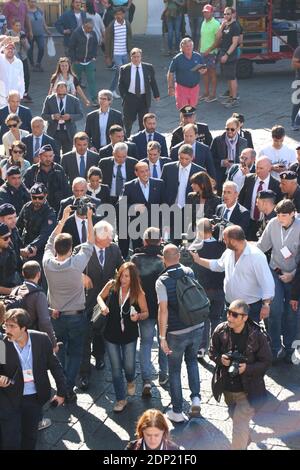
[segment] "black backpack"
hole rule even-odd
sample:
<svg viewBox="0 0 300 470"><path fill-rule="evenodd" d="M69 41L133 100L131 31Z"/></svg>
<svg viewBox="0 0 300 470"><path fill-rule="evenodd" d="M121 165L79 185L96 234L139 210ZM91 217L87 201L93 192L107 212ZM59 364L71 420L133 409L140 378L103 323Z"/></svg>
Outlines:
<svg viewBox="0 0 300 470"><path fill-rule="evenodd" d="M38 292L44 292L43 288L39 286L38 286L33 290L28 292L24 292L17 290L15 294L11 294L7 295L1 294L0 296L0 300L4 303L6 311L13 309L19 308L27 310L26 309L26 298L32 294Z"/></svg>
<svg viewBox="0 0 300 470"><path fill-rule="evenodd" d="M178 305L178 315L181 321L187 326L193 326L203 322L208 318L209 312L210 302L204 289L197 280L184 273L181 277L177 279L176 286L176 290Z"/></svg>

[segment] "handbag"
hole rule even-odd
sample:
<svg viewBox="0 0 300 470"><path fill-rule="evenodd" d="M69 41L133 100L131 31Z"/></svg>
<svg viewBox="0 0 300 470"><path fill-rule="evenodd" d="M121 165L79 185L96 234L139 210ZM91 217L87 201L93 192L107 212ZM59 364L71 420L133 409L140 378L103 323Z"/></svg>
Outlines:
<svg viewBox="0 0 300 470"><path fill-rule="evenodd" d="M52 37L48 37L47 44L47 52L49 57L54 57L56 55L56 51L53 39Z"/></svg>
<svg viewBox="0 0 300 470"><path fill-rule="evenodd" d="M105 330L107 323L109 314L106 315L102 315L102 311L98 303L94 306L91 321L92 324L94 329L103 334ZM111 289L108 296L106 301L106 305L109 306L110 300L113 290Z"/></svg>

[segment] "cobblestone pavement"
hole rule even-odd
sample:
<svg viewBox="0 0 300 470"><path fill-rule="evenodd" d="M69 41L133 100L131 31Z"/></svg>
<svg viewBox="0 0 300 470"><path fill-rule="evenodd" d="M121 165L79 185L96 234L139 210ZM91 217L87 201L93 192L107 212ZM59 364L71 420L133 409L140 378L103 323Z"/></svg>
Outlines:
<svg viewBox="0 0 300 470"><path fill-rule="evenodd" d="M151 406L165 411L171 402L167 389L158 386L157 371L153 370L153 398L146 400L141 398L141 384L139 368L137 363L137 391L135 397L130 398L127 408L119 415L113 413L114 394L108 363L104 371L98 371L93 368L89 393L78 392L77 405L69 405L53 410L45 406L45 416L52 419L54 425L39 433L38 449L90 449L115 450L124 448L128 440L133 438L135 425L138 415ZM282 61L276 64L256 66L253 79L241 81L239 91L241 97L240 106L237 110L246 116L246 128L252 130L257 151L270 140L270 128L276 123L284 125L287 131L287 143L294 146L300 133L290 131L290 88L293 77L289 61ZM269 371L266 381L269 393L269 400L252 423L252 442L249 449L300 449L300 366L293 365L289 366L283 363ZM231 423L224 402L217 404L212 396L210 384L213 365L209 363L204 367L200 364L202 405L201 418L194 418L185 425L179 424L172 428L173 439L188 449L228 449L231 435ZM163 56L163 42L160 37L137 36L134 44L144 50L144 60L154 64L161 94L161 102L153 104L153 111L159 115L159 123L158 130L167 134L178 125L178 116L173 99L167 96L166 75L169 59ZM43 101L49 86L49 75L54 72L56 59L45 57L44 63L45 73L32 73L30 92L34 99L34 103L31 107L34 115L40 114ZM225 121L231 113L218 102L208 104L203 102L198 108L198 120L207 122L215 135L223 129ZM101 55L97 62L97 88L109 88L113 73L106 69ZM182 378L185 412L189 410L189 395L186 370L183 366ZM56 38L57 56L63 55L62 38ZM157 344L153 351L153 364L157 370ZM114 100L113 107L121 109L120 100ZM225 90L225 83L220 83L218 93ZM83 121L77 127L83 129ZM85 108L85 112L92 110Z"/></svg>

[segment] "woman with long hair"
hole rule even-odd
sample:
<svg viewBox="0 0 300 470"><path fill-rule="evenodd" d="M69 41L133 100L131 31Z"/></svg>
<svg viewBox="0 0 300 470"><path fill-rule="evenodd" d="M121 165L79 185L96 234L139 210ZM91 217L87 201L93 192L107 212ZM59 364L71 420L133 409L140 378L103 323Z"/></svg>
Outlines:
<svg viewBox="0 0 300 470"><path fill-rule="evenodd" d="M25 172L31 165L29 161L25 160L26 152L26 145L22 142L16 139L9 148L9 157L1 160L0 165L2 177L4 179L6 179L6 174L8 169L12 166L19 166L21 173L22 178Z"/></svg>
<svg viewBox="0 0 300 470"><path fill-rule="evenodd" d="M2 141L5 151L5 156L10 156L9 148L14 141L20 141L29 134L29 132L20 128L22 122L18 114L11 113L5 118L5 123L9 129L2 137Z"/></svg>
<svg viewBox="0 0 300 470"><path fill-rule="evenodd" d="M105 343L111 366L113 383L116 396L116 402L114 408L115 413L123 411L127 404L125 386L123 376L123 368L127 382L127 394L132 397L135 393L135 372L137 339L139 335L138 322L148 318L148 309L145 294L142 288L138 272L136 266L131 262L125 262L119 269L115 279L108 282L104 287L98 296L97 301L100 307L102 315L107 316L107 321L104 333Z"/></svg>
<svg viewBox="0 0 300 470"><path fill-rule="evenodd" d="M76 96L80 96L86 106L90 106L90 102L80 86L79 81L75 73L73 72L70 59L67 57L61 57L58 61L56 69L50 80L50 86L49 90L48 95L50 95L56 92L56 88L58 83L62 81L66 82L67 88L67 93Z"/></svg>

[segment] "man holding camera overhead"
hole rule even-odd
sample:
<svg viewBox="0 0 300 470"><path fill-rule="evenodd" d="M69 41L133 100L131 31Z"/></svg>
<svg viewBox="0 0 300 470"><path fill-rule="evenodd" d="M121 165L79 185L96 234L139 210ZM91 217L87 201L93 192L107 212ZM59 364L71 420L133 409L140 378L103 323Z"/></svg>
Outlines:
<svg viewBox="0 0 300 470"><path fill-rule="evenodd" d="M209 353L210 359L216 363L212 384L213 394L218 402L223 394L233 423L232 438L232 450L246 450L250 440L249 423L257 407L261 404L266 395L264 376L272 361L272 355L267 335L260 327L248 317L249 307L245 301L238 299L231 303L227 311L227 321L218 325L212 336Z"/></svg>

